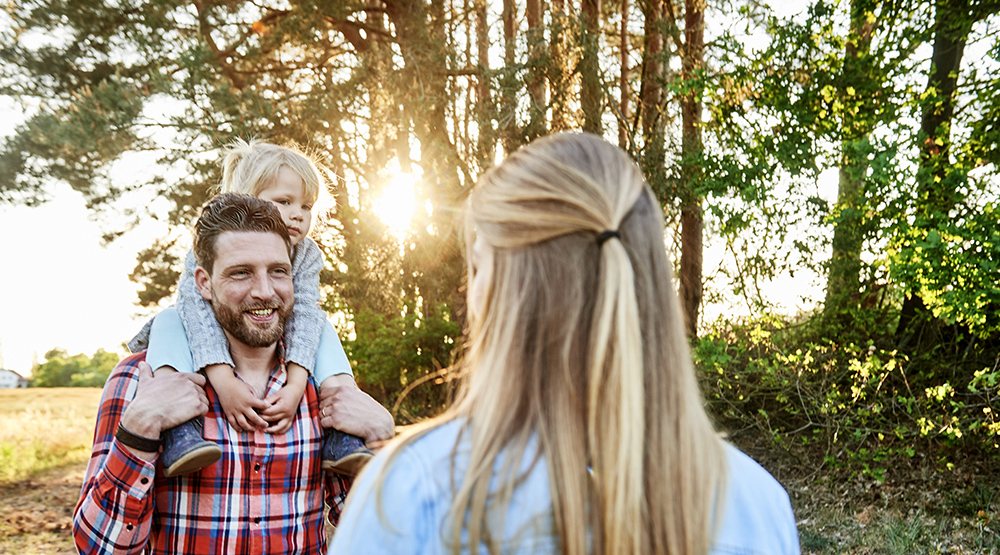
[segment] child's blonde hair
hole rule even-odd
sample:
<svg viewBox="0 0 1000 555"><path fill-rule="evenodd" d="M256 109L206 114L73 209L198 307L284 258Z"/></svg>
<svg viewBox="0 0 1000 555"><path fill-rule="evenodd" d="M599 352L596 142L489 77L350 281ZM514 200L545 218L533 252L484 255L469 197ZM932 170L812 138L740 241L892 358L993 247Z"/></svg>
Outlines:
<svg viewBox="0 0 1000 555"><path fill-rule="evenodd" d="M319 169L319 165L314 158L292 143L285 146L278 146L259 139L251 139L249 142L238 138L224 148L225 154L223 162L223 175L220 192L242 193L256 196L275 183L281 167L287 167L301 177L306 198L315 204L319 199L322 189L323 179Z"/></svg>

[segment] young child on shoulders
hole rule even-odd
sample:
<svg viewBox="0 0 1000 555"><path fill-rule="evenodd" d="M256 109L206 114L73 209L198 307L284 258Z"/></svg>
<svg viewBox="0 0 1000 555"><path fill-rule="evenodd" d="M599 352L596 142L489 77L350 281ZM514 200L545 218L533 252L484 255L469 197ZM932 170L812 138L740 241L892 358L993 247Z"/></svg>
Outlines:
<svg viewBox="0 0 1000 555"><path fill-rule="evenodd" d="M324 181L314 160L295 147L284 147L257 140L236 140L227 149L223 164L222 192L250 194L275 204L287 226L293 247L292 267L295 303L284 333L284 355L288 380L277 393L262 399L235 374L227 340L214 315L211 303L200 295L195 285L194 272L197 266L192 251L187 255L175 306L158 314L128 345L133 352L147 348L147 361L156 373L203 371L216 392L229 424L238 430L251 431L257 428L273 434L286 433L298 409L311 373L318 387L333 387L342 379L353 380L353 373L338 336L320 306L319 276L324 264L324 256L315 242L308 235L312 221L312 211L322 191ZM195 472L217 461L222 451L217 444L202 437L200 417L164 432L164 450L160 458L165 476L176 476ZM351 475L356 474L372 455L359 437L331 429L326 431L323 448L323 466L325 470Z"/></svg>

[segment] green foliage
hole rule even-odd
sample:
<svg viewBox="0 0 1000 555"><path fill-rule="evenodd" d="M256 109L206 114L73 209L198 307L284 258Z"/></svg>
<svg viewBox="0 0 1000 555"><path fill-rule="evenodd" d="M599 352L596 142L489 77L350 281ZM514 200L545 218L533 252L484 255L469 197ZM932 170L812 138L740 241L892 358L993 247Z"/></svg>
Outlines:
<svg viewBox="0 0 1000 555"><path fill-rule="evenodd" d="M99 349L90 357L80 354L70 356L64 349L56 348L45 353L46 362L37 365L33 368L30 383L30 387L102 387L119 359L118 355Z"/></svg>
<svg viewBox="0 0 1000 555"><path fill-rule="evenodd" d="M1000 208L995 201L987 201L981 205L972 201L947 215L941 214L910 225L904 222L890 244L888 255L892 278L897 282L911 284L934 315L950 324L958 324L983 337L1000 335L1000 316L996 313L1000 303L1000 290L997 286L997 277L1000 273Z"/></svg>
<svg viewBox="0 0 1000 555"><path fill-rule="evenodd" d="M913 457L919 444L942 444L995 450L1000 442L1000 426L994 413L1000 389L1000 375L995 368L977 368L975 359L947 360L940 354L914 359L884 346L885 339L874 333L864 342L830 340L821 319L792 324L770 316L754 320L717 322L711 332L693 343L693 352L709 405L722 427L734 435L752 428L786 450L805 449L823 452L827 464L881 480L892 460Z"/></svg>
<svg viewBox="0 0 1000 555"><path fill-rule="evenodd" d="M448 366L458 345L461 330L459 324L451 320L446 306L438 307L435 316L422 317L415 313L411 302L405 314L388 318L369 312L363 312L354 317L356 339L343 342L345 349L353 364L354 372L359 385L394 413L397 423L412 422L437 414L450 401L452 390Z"/></svg>

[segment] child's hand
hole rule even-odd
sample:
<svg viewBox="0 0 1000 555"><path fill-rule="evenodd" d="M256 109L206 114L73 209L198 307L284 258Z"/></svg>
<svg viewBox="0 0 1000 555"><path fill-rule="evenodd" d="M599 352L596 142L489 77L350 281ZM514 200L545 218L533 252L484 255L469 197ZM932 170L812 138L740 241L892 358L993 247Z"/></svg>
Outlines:
<svg viewBox="0 0 1000 555"><path fill-rule="evenodd" d="M286 366L288 378L286 384L277 392L267 397L266 401L271 405L260 413L270 423L269 427L265 428L265 432L280 434L286 432L290 427L293 419L297 412L303 396L308 379L308 371L299 365L289 362Z"/></svg>
<svg viewBox="0 0 1000 555"><path fill-rule="evenodd" d="M266 428L269 424L256 412L266 410L271 405L256 396L248 384L237 378L230 367L224 364L219 364L206 367L206 374L218 397L228 422L234 429L251 432L256 428Z"/></svg>
<svg viewBox="0 0 1000 555"><path fill-rule="evenodd" d="M279 434L285 433L290 427L294 417L298 411L302 396L302 394L298 393L287 386L285 386L273 394L267 397L266 401L272 404L269 407L261 412L261 416L266 420L272 424L263 431L268 433Z"/></svg>

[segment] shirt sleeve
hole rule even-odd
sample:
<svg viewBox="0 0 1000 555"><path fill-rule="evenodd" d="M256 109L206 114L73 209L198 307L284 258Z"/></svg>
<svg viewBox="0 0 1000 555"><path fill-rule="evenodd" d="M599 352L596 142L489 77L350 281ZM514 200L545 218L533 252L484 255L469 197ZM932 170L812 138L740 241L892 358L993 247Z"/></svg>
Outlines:
<svg viewBox="0 0 1000 555"><path fill-rule="evenodd" d="M190 347L195 371L198 371L212 364L226 364L235 367L229 351L228 341L216 319L210 302L202 297L196 286L194 275L197 264L194 257L193 251L189 251L185 260L185 268L179 283L176 307L184 326Z"/></svg>
<svg viewBox="0 0 1000 555"><path fill-rule="evenodd" d="M328 518L330 523L334 526L338 526L345 504L346 499L351 488L352 478L330 472L324 472L325 478L326 503L329 508Z"/></svg>
<svg viewBox="0 0 1000 555"><path fill-rule="evenodd" d="M293 362L313 372L321 334L327 322L326 313L320 308L319 277L324 264L324 257L315 241L307 237L297 245L293 262L294 305L292 315L285 328L284 336L286 352L286 362Z"/></svg>
<svg viewBox="0 0 1000 555"><path fill-rule="evenodd" d="M155 463L139 459L113 437L122 414L134 395L138 379L136 371L138 362L143 361L143 354L127 357L118 364L111 374L105 386L97 418L92 454L89 461L81 495L73 515L73 537L80 554L138 554L144 550L149 538L154 504L152 490L155 472Z"/></svg>

